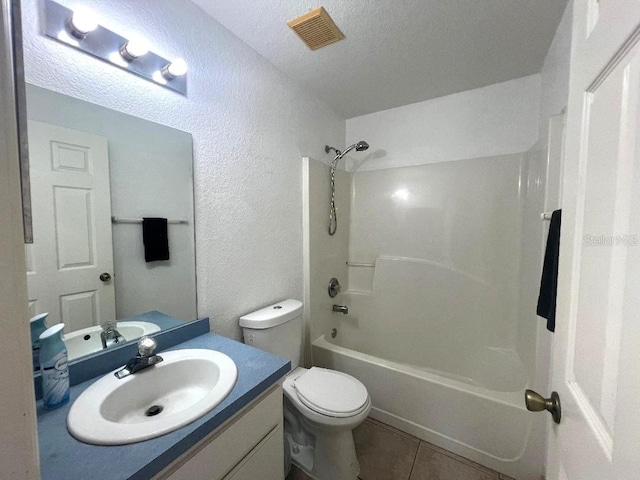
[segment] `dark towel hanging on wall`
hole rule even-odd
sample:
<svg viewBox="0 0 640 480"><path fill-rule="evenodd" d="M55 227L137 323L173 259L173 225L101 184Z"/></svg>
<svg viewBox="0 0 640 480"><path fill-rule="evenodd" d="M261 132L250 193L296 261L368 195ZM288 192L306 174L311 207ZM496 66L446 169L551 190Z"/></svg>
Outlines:
<svg viewBox="0 0 640 480"><path fill-rule="evenodd" d="M543 267L540 289L537 306L537 315L547 319L547 329L553 333L555 329L556 301L560 240L561 214L561 210L555 210L551 217Z"/></svg>
<svg viewBox="0 0 640 480"><path fill-rule="evenodd" d="M143 239L146 262L161 261L169 260L169 248L168 239L167 218L143 218L142 226L143 230Z"/></svg>

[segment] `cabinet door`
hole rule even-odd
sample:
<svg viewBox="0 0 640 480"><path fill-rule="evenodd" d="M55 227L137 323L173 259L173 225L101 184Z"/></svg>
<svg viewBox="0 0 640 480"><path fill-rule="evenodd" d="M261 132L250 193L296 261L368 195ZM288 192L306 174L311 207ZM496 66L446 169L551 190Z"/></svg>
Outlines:
<svg viewBox="0 0 640 480"><path fill-rule="evenodd" d="M273 387L230 420L156 476L154 480L219 480L230 474L241 463L276 430L280 429L280 443L283 443L282 432L283 414L282 410L283 398L282 388L278 385ZM275 462L283 472L283 449L281 444L279 457ZM259 475L256 479L263 479Z"/></svg>
<svg viewBox="0 0 640 480"><path fill-rule="evenodd" d="M284 476L283 428L280 426L275 429L264 439L245 458L224 480L253 480L257 479L266 480L283 480Z"/></svg>

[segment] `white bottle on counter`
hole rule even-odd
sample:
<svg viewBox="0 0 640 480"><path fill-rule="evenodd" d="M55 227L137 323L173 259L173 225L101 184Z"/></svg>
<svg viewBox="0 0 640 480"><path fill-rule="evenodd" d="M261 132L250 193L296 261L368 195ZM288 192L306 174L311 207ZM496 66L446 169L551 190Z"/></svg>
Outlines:
<svg viewBox="0 0 640 480"><path fill-rule="evenodd" d="M48 313L43 313L30 318L30 328L32 347L32 353L33 367L36 372L40 370L39 362L40 348L39 336L47 330L46 321Z"/></svg>
<svg viewBox="0 0 640 480"><path fill-rule="evenodd" d="M59 323L49 328L40 335L40 367L42 374L42 396L45 408L50 409L54 409L62 406L69 401L69 396L70 386L69 382L68 359L67 349L62 338L62 332L64 328L64 323Z"/></svg>

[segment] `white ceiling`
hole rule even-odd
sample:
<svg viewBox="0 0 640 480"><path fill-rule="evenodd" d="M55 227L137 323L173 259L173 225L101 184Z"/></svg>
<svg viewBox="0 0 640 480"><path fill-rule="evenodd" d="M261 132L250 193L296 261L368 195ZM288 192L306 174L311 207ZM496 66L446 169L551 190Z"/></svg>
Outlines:
<svg viewBox="0 0 640 480"><path fill-rule="evenodd" d="M348 118L480 87L539 72L568 0L236 0L191 0L284 72L321 98L339 113ZM345 36L344 40L315 51L309 50L285 22L323 5Z"/></svg>

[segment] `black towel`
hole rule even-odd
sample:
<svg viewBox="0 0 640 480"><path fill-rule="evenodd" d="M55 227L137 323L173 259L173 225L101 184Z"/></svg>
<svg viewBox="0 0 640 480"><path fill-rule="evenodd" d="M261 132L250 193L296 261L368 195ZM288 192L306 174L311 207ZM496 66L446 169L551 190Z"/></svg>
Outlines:
<svg viewBox="0 0 640 480"><path fill-rule="evenodd" d="M168 239L167 218L143 218L142 226L143 228L143 239L145 254L145 262L169 260L169 248Z"/></svg>
<svg viewBox="0 0 640 480"><path fill-rule="evenodd" d="M537 314L547 320L547 329L553 333L555 329L556 301L560 240L561 214L561 210L557 210L553 212L550 223L546 248L539 294L537 306Z"/></svg>

